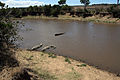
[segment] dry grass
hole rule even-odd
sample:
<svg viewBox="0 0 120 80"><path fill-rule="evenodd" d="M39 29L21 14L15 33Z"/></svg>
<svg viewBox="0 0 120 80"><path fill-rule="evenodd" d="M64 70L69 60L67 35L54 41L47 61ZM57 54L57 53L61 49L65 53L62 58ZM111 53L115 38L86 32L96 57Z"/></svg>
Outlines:
<svg viewBox="0 0 120 80"><path fill-rule="evenodd" d="M59 17L53 17L39 16L28 16L21 18L24 19L52 19L65 20L71 20L84 21L90 21L98 23L113 23L111 24L115 23L119 23L118 24L120 23L120 19L118 18L111 18L108 14L108 16L101 17L98 15L90 17L88 17L84 18L75 16L76 17L69 16L69 14L65 14L67 15L59 15Z"/></svg>
<svg viewBox="0 0 120 80"><path fill-rule="evenodd" d="M111 73L97 69L84 63L76 61L72 59L68 59L72 62L71 63L70 65L68 62L65 62L65 58L61 56L57 56L56 58L49 57L49 54L47 54L40 52L31 51L21 50L22 51L18 50L16 55L22 66L33 70L32 72L36 75L37 75L38 79L39 80L120 80L120 77L118 77ZM84 65L86 66L81 66Z"/></svg>

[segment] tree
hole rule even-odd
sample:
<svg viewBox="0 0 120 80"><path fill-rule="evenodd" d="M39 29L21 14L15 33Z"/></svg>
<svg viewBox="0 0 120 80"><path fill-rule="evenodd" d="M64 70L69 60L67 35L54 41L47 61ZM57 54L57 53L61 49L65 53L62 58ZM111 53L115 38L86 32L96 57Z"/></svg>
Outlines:
<svg viewBox="0 0 120 80"><path fill-rule="evenodd" d="M58 1L59 5L61 5L66 4L66 0L62 0Z"/></svg>
<svg viewBox="0 0 120 80"><path fill-rule="evenodd" d="M44 15L47 16L51 16L51 5L45 5L43 8Z"/></svg>
<svg viewBox="0 0 120 80"><path fill-rule="evenodd" d="M17 35L17 27L15 26L17 26L15 21L14 24L12 20L10 20L10 15L11 11L8 9L3 8L1 9L0 10L0 51L2 51L8 48L9 47L11 46L8 46L14 44L14 41L16 41L18 36ZM4 7L3 4L5 3L0 3L1 4L3 5L0 5L0 7Z"/></svg>
<svg viewBox="0 0 120 80"><path fill-rule="evenodd" d="M0 2L0 7L2 8L6 5L4 3Z"/></svg>
<svg viewBox="0 0 120 80"><path fill-rule="evenodd" d="M71 7L67 5L62 5L61 7L61 11L65 13L67 13L71 11Z"/></svg>
<svg viewBox="0 0 120 80"><path fill-rule="evenodd" d="M58 5L53 5L51 9L51 15L54 17L58 17L58 16L60 13L61 7Z"/></svg>
<svg viewBox="0 0 120 80"><path fill-rule="evenodd" d="M117 0L117 4L119 4L119 0Z"/></svg>
<svg viewBox="0 0 120 80"><path fill-rule="evenodd" d="M84 10L86 10L86 6L90 4L90 1L88 0L80 0L81 3L84 4Z"/></svg>

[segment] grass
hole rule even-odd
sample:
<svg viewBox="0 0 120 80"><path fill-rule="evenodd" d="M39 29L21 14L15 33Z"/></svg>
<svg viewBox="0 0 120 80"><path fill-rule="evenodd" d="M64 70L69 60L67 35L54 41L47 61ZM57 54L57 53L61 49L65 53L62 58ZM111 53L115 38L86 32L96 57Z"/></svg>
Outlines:
<svg viewBox="0 0 120 80"><path fill-rule="evenodd" d="M65 58L65 62L69 62L67 63L71 64L71 62L69 58Z"/></svg>
<svg viewBox="0 0 120 80"><path fill-rule="evenodd" d="M67 57L57 56L57 58L52 58L50 57L55 55L52 53L49 54L47 53L32 51L19 51L21 52L16 51L21 54L16 54L16 56L18 55L18 58L19 62L20 60L20 64L24 65L27 68L29 68L33 71L29 72L33 75L33 77L38 79L39 80L87 80L85 79L94 80L98 79L103 80L108 80L106 79L112 80L114 77L115 79L116 80L120 80L119 78L117 79L117 77L111 74L112 75L109 75L110 73L102 71L103 70L96 69L91 66L87 65L86 63L75 61L74 60ZM33 60L27 60L28 58L32 59ZM34 56L31 58L32 54ZM95 73L100 73L98 74ZM102 75L102 79L101 77ZM34 78L33 80L35 80Z"/></svg>
<svg viewBox="0 0 120 80"><path fill-rule="evenodd" d="M49 56L48 57L54 58L58 57L53 53L48 53Z"/></svg>
<svg viewBox="0 0 120 80"><path fill-rule="evenodd" d="M42 52L41 56L45 55L43 54Z"/></svg>
<svg viewBox="0 0 120 80"><path fill-rule="evenodd" d="M99 17L99 20L98 17L86 17L86 18L82 18L82 17L73 17L68 15L59 15L59 17L56 18L56 17L51 17L51 16L50 17L46 17L46 16L26 16L26 17L23 17L23 19L60 19L60 20L79 20L79 21L97 22L97 23L112 23L113 25L114 23L119 23L120 22L120 19L118 19L116 18L115 20L114 18L109 18L109 17L107 17L107 20L104 20L102 17ZM116 20L117 19L117 20Z"/></svg>
<svg viewBox="0 0 120 80"><path fill-rule="evenodd" d="M68 80L79 80L80 79L82 75L81 75L77 72L75 71L71 71L73 72L69 72L65 75Z"/></svg>
<svg viewBox="0 0 120 80"><path fill-rule="evenodd" d="M63 74L65 75L60 77L64 78L63 77L65 78L65 80L67 79L68 80L81 80L82 78L82 74L78 73L74 68L75 67L70 68L73 70L69 72L68 72L65 74Z"/></svg>
<svg viewBox="0 0 120 80"><path fill-rule="evenodd" d="M84 64L80 64L82 65L77 65L75 66L82 67L86 67L88 65Z"/></svg>
<svg viewBox="0 0 120 80"><path fill-rule="evenodd" d="M32 54L31 56L28 56L30 57L26 60L32 60L33 56Z"/></svg>
<svg viewBox="0 0 120 80"><path fill-rule="evenodd" d="M36 68L36 70L34 70L34 73L38 75L41 79L42 80L57 80L57 77L56 79L55 75L50 74L48 71L44 70L43 70L40 68Z"/></svg>

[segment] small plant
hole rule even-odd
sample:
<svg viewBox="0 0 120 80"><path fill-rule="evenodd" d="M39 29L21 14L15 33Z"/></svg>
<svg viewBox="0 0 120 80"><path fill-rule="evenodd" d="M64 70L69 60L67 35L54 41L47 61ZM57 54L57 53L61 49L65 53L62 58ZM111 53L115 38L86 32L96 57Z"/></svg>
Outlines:
<svg viewBox="0 0 120 80"><path fill-rule="evenodd" d="M56 80L57 78L56 79L55 75L50 74L48 71L40 69L36 69L38 70L34 70L33 73L38 75L42 80Z"/></svg>
<svg viewBox="0 0 120 80"><path fill-rule="evenodd" d="M57 57L55 54L51 53L50 52L48 57L55 58Z"/></svg>
<svg viewBox="0 0 120 80"><path fill-rule="evenodd" d="M32 54L27 60L32 60L33 56Z"/></svg>
<svg viewBox="0 0 120 80"><path fill-rule="evenodd" d="M71 64L71 60L70 62L69 58L65 58L65 62L69 62L67 63Z"/></svg>
<svg viewBox="0 0 120 80"><path fill-rule="evenodd" d="M44 54L41 54L42 57Z"/></svg>
<svg viewBox="0 0 120 80"><path fill-rule="evenodd" d="M75 65L78 67L86 67L88 65L84 64L80 64L82 65Z"/></svg>

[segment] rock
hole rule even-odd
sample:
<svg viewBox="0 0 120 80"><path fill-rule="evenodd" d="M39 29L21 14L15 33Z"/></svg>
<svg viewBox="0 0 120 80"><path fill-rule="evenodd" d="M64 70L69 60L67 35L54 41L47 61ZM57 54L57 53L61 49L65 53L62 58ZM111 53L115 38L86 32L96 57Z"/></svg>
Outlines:
<svg viewBox="0 0 120 80"><path fill-rule="evenodd" d="M43 46L42 42L41 44L35 46L30 49L32 50L36 50L42 47Z"/></svg>
<svg viewBox="0 0 120 80"><path fill-rule="evenodd" d="M55 36L59 36L65 34L62 32L60 33L55 34Z"/></svg>
<svg viewBox="0 0 120 80"><path fill-rule="evenodd" d="M47 46L43 48L42 51L44 51L50 48L51 47Z"/></svg>
<svg viewBox="0 0 120 80"><path fill-rule="evenodd" d="M42 49L43 52L46 51L46 50L51 48L55 49L56 47L53 45L49 46L47 46Z"/></svg>
<svg viewBox="0 0 120 80"><path fill-rule="evenodd" d="M55 49L57 47L53 45L52 45L49 47Z"/></svg>

